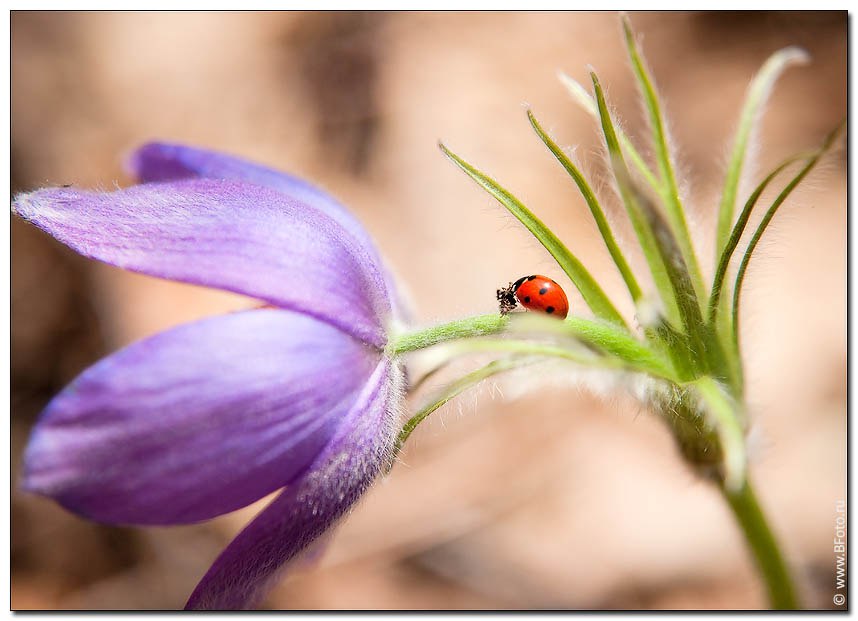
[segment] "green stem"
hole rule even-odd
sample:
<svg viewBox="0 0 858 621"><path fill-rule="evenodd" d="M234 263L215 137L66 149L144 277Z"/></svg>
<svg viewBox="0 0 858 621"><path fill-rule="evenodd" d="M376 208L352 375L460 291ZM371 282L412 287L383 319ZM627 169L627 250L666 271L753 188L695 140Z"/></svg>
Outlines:
<svg viewBox="0 0 858 621"><path fill-rule="evenodd" d="M734 491L722 488L725 497L742 530L765 582L771 607L778 610L793 610L801 608L783 556L758 502L750 482L746 481L742 487Z"/></svg>
<svg viewBox="0 0 858 621"><path fill-rule="evenodd" d="M466 390L495 375L509 370L540 361L539 359L522 359L516 356L512 356L496 360L460 378L447 387L444 391L422 408L406 422L396 439L394 446L394 454L398 454L405 442L420 423L432 413Z"/></svg>
<svg viewBox="0 0 858 621"><path fill-rule="evenodd" d="M398 335L392 335L387 349L389 354L396 355L426 348L443 342L457 339L491 335L503 331L509 323L509 317L495 314L470 317L418 330L414 332L404 332Z"/></svg>
<svg viewBox="0 0 858 621"><path fill-rule="evenodd" d="M391 334L387 350L387 355L396 356L434 346L445 342L489 336L505 332L507 339L462 345L458 355L475 351L514 351L525 354L566 357L591 366L610 366L647 374L671 381L678 379L669 362L660 354L628 332L609 322L571 316L562 321L532 313L517 313L506 316L494 314L474 316L424 328ZM600 354L598 358L581 358L582 353L560 343L556 346L527 339L527 335L541 335L545 337L571 337ZM525 336L525 340L515 339L516 334Z"/></svg>
<svg viewBox="0 0 858 621"><path fill-rule="evenodd" d="M741 489L747 479L746 466L747 459L746 452L744 426L742 422L743 415L725 389L713 378L704 376L691 383L698 393L705 407L708 422L717 434L723 454L723 487L730 492Z"/></svg>

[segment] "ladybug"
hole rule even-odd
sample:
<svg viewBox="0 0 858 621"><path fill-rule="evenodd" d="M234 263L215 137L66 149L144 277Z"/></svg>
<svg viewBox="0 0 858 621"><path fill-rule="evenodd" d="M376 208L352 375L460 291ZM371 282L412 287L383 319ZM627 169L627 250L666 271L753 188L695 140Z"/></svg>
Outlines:
<svg viewBox="0 0 858 621"><path fill-rule="evenodd" d="M496 290L501 315L506 315L516 308L519 302L526 310L545 313L563 319L567 316L569 307L567 297L560 285L550 278L539 275L523 276L505 288Z"/></svg>

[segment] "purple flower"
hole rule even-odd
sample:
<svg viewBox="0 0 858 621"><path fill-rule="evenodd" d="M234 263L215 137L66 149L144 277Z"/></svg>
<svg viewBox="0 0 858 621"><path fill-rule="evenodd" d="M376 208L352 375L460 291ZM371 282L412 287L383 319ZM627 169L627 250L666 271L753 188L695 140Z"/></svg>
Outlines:
<svg viewBox="0 0 858 621"><path fill-rule="evenodd" d="M187 607L213 609L247 608L256 605L287 564L345 514L389 461L396 432L402 371L385 352L387 327L398 313L390 280L367 233L343 207L326 194L299 179L228 156L182 146L150 143L133 154L129 166L144 184L108 193L54 187L16 197L13 211L83 255L136 272L240 293L266 302L266 307L185 324L131 345L88 368L48 405L35 427L25 454L24 488L51 497L74 513L111 524L164 525L198 522L241 508L279 489L284 490L225 549L191 595Z"/></svg>

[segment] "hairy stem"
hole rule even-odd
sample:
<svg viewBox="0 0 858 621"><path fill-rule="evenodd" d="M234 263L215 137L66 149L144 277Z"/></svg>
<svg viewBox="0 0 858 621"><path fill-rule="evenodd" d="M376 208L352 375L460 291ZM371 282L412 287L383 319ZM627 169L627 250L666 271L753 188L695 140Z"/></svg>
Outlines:
<svg viewBox="0 0 858 621"><path fill-rule="evenodd" d="M464 318L413 332L407 332L391 336L387 351L391 354L395 355L426 348L443 342L457 339L491 335L503 331L509 323L509 317L495 314Z"/></svg>
<svg viewBox="0 0 858 621"><path fill-rule="evenodd" d="M451 384L444 390L416 413L406 422L396 439L394 447L394 454L398 454L405 442L420 423L432 413L466 390L495 375L528 364L532 364L539 361L538 359L523 359L513 356L496 360L460 378Z"/></svg>
<svg viewBox="0 0 858 621"><path fill-rule="evenodd" d="M800 608L793 584L782 553L756 497L750 482L746 480L742 487L734 491L725 488L721 489L742 530L766 585L771 609L792 610Z"/></svg>

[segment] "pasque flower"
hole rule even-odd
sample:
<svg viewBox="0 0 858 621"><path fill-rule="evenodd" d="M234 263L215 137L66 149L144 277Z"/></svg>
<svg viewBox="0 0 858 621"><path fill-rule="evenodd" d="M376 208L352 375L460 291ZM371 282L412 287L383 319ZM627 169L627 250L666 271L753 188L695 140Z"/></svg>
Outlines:
<svg viewBox="0 0 858 621"><path fill-rule="evenodd" d="M816 149L786 159L743 198L739 189L756 121L777 77L789 66L806 61L805 52L789 47L774 53L752 80L739 120L724 181L715 234L716 270L708 280L690 231L662 104L627 17L622 19L624 40L650 125L651 163L616 124L597 74L591 72L592 92L563 75L569 93L601 126L613 182L645 261L646 273L630 264L596 193L576 163L527 110L532 129L579 188L634 305L635 318L624 316L603 286L560 238L510 191L442 145L445 154L523 224L558 263L592 315L575 307L565 318L497 312L407 331L402 329L395 290L371 242L356 221L330 197L299 180L225 156L184 147L152 144L136 152L130 165L145 184L107 194L56 187L16 198L16 212L84 255L134 271L237 292L262 300L266 307L183 326L133 345L90 368L47 407L25 455L25 487L52 497L73 511L101 521L128 524L171 524L201 521L240 507L284 487L284 491L226 549L191 596L189 607L233 608L254 606L282 568L347 511L423 420L460 393L494 375L552 361L591 371L625 389L666 423L686 464L717 488L736 517L765 582L772 608L799 608L788 565L756 497L749 472L746 442L749 422L739 324L741 295L747 266L774 215L796 187L835 144L845 125L837 126ZM494 355L492 361L442 388L398 428L397 406L402 400L400 356L442 345L431 369L411 386L412 392L454 358L475 353ZM743 247L750 218L768 189L784 181L790 175Z"/></svg>
<svg viewBox="0 0 858 621"><path fill-rule="evenodd" d="M391 458L401 394L401 369L385 351L388 327L397 315L394 290L376 250L361 225L330 196L299 179L231 157L184 146L152 143L133 153L129 166L143 184L107 193L65 187L44 189L15 198L13 211L85 256L139 273L241 293L264 302L261 308L210 318L174 328L126 347L86 370L49 404L34 429L24 458L24 488L51 497L72 511L98 521L115 524L158 525L194 523L236 510L280 489L284 490L223 551L189 598L188 608L239 609L256 605L282 568L349 510Z"/></svg>

